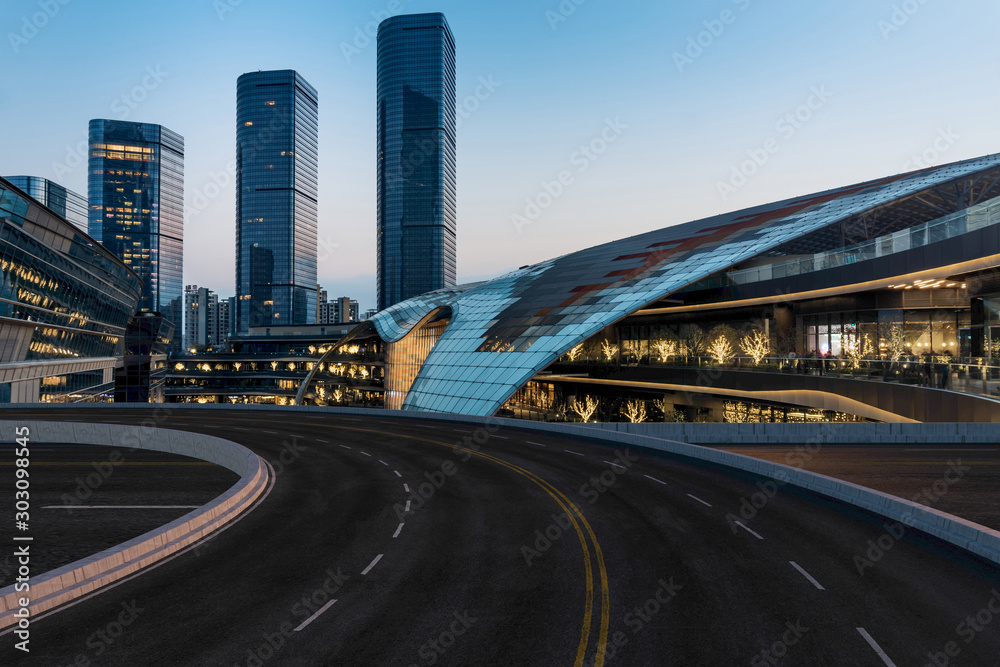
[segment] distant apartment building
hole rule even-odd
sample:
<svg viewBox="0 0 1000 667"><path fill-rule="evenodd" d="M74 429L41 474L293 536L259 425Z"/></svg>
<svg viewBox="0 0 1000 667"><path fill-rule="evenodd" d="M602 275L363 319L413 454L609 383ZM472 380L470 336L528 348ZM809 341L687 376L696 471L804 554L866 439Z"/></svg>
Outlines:
<svg viewBox="0 0 1000 667"><path fill-rule="evenodd" d="M341 297L330 301L328 301L319 305L318 324L339 324L359 321L359 305L357 301L348 297Z"/></svg>
<svg viewBox="0 0 1000 667"><path fill-rule="evenodd" d="M185 308L184 341L185 349L213 347L222 345L228 340L230 331L231 299L220 300L211 289L188 284L185 288Z"/></svg>

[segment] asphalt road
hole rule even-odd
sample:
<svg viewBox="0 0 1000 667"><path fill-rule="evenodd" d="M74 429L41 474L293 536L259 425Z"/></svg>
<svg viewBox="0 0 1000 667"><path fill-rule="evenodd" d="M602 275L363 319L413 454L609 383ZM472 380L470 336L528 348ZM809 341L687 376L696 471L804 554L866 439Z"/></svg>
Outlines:
<svg viewBox="0 0 1000 667"><path fill-rule="evenodd" d="M29 656L17 652L11 634L0 637L2 664L77 665L698 665L996 665L1000 643L1000 570L906 528L811 494L672 457L510 429L490 432L455 423L306 414L186 411L178 408L162 426L222 435L246 445L275 464L276 484L256 509L216 537L138 576L69 607L33 621ZM43 417L141 422L141 411L45 411Z"/></svg>
<svg viewBox="0 0 1000 667"><path fill-rule="evenodd" d="M31 561L32 571L42 573L108 549L168 523L211 501L240 480L234 472L215 464L169 453L75 444L49 444L30 447L30 523L33 553ZM13 489L15 485L15 445L0 444L0 489ZM0 588L13 584L17 573L17 559L5 548L0 554ZM0 493L0 525L6 528L15 524L15 505Z"/></svg>

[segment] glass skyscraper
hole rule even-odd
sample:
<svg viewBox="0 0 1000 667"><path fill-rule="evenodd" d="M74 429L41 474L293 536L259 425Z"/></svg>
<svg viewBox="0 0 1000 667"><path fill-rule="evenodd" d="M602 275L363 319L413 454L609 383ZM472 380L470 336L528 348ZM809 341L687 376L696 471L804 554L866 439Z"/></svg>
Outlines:
<svg viewBox="0 0 1000 667"><path fill-rule="evenodd" d="M239 77L237 85L237 128L236 321L239 333L247 333L250 327L314 323L316 314L317 256L318 92L294 70L248 72Z"/></svg>
<svg viewBox="0 0 1000 667"><path fill-rule="evenodd" d="M64 218L84 233L88 233L88 203L85 197L43 177L29 176L11 176L5 178L9 182L22 190L38 202Z"/></svg>
<svg viewBox="0 0 1000 667"><path fill-rule="evenodd" d="M419 294L456 284L456 136L455 43L443 13L392 16L380 24L377 39L377 140L378 162L377 191L377 297L379 310Z"/></svg>
<svg viewBox="0 0 1000 667"><path fill-rule="evenodd" d="M96 119L89 123L89 233L138 274L144 283L138 310L145 312L159 312L175 326L171 349L179 349L183 303L183 174L184 140L180 135L160 125L112 120Z"/></svg>

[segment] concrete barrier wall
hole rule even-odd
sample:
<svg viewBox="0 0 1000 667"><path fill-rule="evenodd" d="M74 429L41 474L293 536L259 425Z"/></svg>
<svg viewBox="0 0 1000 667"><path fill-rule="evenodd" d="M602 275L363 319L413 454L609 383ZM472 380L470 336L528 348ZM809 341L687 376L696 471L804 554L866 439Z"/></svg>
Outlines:
<svg viewBox="0 0 1000 667"><path fill-rule="evenodd" d="M0 589L0 629L17 623L14 612L20 608L19 598L30 598L29 610L32 617L46 610L87 594L169 556L230 522L251 506L266 488L269 480L268 468L258 456L241 445L212 436L140 426L19 420L0 421L0 439L8 443L15 440L15 427L28 427L30 443L70 443L100 445L116 448L162 451L193 457L221 465L240 475L240 480L224 493L209 503L157 529L94 555L30 578L30 591L16 592L13 585Z"/></svg>
<svg viewBox="0 0 1000 667"><path fill-rule="evenodd" d="M817 444L850 443L892 444L913 443L995 443L1000 441L1000 425L973 423L905 424L832 423L826 424L584 424L546 423L504 418L488 418L420 412L354 408L198 405L186 409L308 412L349 414L382 419L403 418L462 422L477 425L493 425L598 440L612 444L644 447L749 472L798 486L872 512L889 519L916 528L1000 565L1000 532L961 518L909 501L827 476L738 454L708 448L680 440L698 440L705 443L740 444L812 443ZM149 405L88 404L95 409L132 407L149 410Z"/></svg>

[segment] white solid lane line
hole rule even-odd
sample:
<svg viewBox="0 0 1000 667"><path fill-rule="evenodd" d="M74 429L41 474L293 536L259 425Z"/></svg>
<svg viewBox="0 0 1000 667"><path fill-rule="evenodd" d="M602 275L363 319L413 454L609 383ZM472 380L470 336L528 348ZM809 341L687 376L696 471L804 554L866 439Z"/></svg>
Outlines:
<svg viewBox="0 0 1000 667"><path fill-rule="evenodd" d="M402 476L397 470L392 471L399 477L401 478Z"/></svg>
<svg viewBox="0 0 1000 667"><path fill-rule="evenodd" d="M529 444L531 444L542 447L547 447L544 444L531 441L525 441Z"/></svg>
<svg viewBox="0 0 1000 667"><path fill-rule="evenodd" d="M378 554L373 560L361 573L363 576L368 574L368 573L379 561L382 558L383 554Z"/></svg>
<svg viewBox="0 0 1000 667"><path fill-rule="evenodd" d="M657 482L661 484L666 485L666 482L665 482L654 477L648 475L644 475L644 477Z"/></svg>
<svg viewBox="0 0 1000 667"><path fill-rule="evenodd" d="M735 521L735 524L739 526L754 536L758 539L763 540L764 538L753 530L748 527L740 521Z"/></svg>
<svg viewBox="0 0 1000 667"><path fill-rule="evenodd" d="M713 506L709 503L691 494L687 494L689 497L704 505L708 507L712 507Z"/></svg>
<svg viewBox="0 0 1000 667"><path fill-rule="evenodd" d="M297 632L302 630L337 601L336 599L332 599L324 605L316 612L311 616L304 621L297 627L292 631Z"/></svg>
<svg viewBox="0 0 1000 667"><path fill-rule="evenodd" d="M797 570L819 590L825 590L823 586L811 575L807 572L799 565L793 561L789 561L792 566Z"/></svg>
<svg viewBox="0 0 1000 667"><path fill-rule="evenodd" d="M569 453L574 454L578 456L584 457L585 455L578 452L572 451L573 450L564 449L564 451Z"/></svg>
<svg viewBox="0 0 1000 667"><path fill-rule="evenodd" d="M895 667L895 665L892 661L864 628L858 627L856 629L868 643L888 667Z"/></svg>
<svg viewBox="0 0 1000 667"><path fill-rule="evenodd" d="M404 491L408 493L410 492L410 490L408 486L408 484L404 483Z"/></svg>
<svg viewBox="0 0 1000 667"><path fill-rule="evenodd" d="M194 509L200 507L199 505L52 505L48 506L43 506L44 509Z"/></svg>
<svg viewBox="0 0 1000 667"><path fill-rule="evenodd" d="M392 536L393 538L397 538L401 531L404 525L404 523L399 523L399 524L397 528Z"/></svg>

